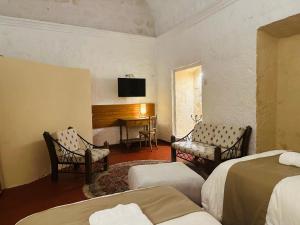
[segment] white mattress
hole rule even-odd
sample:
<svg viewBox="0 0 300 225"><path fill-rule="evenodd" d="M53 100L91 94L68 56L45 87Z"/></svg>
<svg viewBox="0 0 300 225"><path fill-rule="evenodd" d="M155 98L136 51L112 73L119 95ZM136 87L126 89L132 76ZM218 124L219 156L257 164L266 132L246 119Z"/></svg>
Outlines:
<svg viewBox="0 0 300 225"><path fill-rule="evenodd" d="M266 225L300 225L300 193L299 189L300 185L300 176L295 176L293 177L285 178L276 185L274 189L269 203L266 221ZM223 204L225 184L227 175L230 168L235 164L239 162L259 158L277 155L286 152L283 150L274 150L237 159L230 160L223 163L218 166L209 177L202 187L202 204L205 210L215 217L217 220L222 221Z"/></svg>
<svg viewBox="0 0 300 225"><path fill-rule="evenodd" d="M143 188L155 186L172 186L184 194L188 197L193 201L199 205L201 204L201 189L204 182L205 182L203 178L183 163L181 162L175 162L171 163L167 163L148 165L142 165L134 166L130 168L128 174L128 178L129 188L133 190Z"/></svg>

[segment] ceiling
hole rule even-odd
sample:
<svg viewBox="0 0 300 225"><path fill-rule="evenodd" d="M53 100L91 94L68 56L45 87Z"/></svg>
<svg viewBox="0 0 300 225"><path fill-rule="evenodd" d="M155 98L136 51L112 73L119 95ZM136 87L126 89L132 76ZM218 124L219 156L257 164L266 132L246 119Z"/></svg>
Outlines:
<svg viewBox="0 0 300 225"><path fill-rule="evenodd" d="M88 27L135 34L150 36L157 36L168 31L189 18L195 16L205 9L222 0L20 0L0 0L0 15L37 20Z"/></svg>
<svg viewBox="0 0 300 225"><path fill-rule="evenodd" d="M221 2L221 0L146 0L150 8L150 12L154 19L155 29L155 33L158 35L164 33L173 28L177 25L190 18L200 13L204 10L210 7L218 2Z"/></svg>

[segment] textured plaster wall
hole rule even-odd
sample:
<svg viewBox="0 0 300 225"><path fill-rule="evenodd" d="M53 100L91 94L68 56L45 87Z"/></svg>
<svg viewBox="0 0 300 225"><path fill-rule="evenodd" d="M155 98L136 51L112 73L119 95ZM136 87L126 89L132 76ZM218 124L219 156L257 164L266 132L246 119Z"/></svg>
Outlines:
<svg viewBox="0 0 300 225"><path fill-rule="evenodd" d="M281 149L287 149L300 151L300 133L299 129L300 113L300 63L300 35L295 35L290 37L284 38L280 38L278 44L278 71L277 94L277 137L276 141L277 143L277 147Z"/></svg>
<svg viewBox="0 0 300 225"><path fill-rule="evenodd" d="M172 70L196 62L200 61L204 75L203 88L203 115L205 121L213 121L217 123L228 123L245 126L249 125L253 127L253 134L251 139L250 154L256 151L255 145L256 141L256 51L257 29L262 26L300 12L300 2L291 0L255 0L251 1L243 0L239 0L215 14L203 19L198 23L184 29L169 32L159 37L157 45L157 68L159 80L158 85L158 103L159 127L160 137L169 141L172 130Z"/></svg>
<svg viewBox="0 0 300 225"><path fill-rule="evenodd" d="M188 133L193 127L193 122L191 118L190 119L190 115L194 113L194 91L193 93L194 85L194 74L188 71L182 70L184 71L179 71L175 73L175 77L176 82L175 82L176 104L176 134L178 137L182 137Z"/></svg>
<svg viewBox="0 0 300 225"><path fill-rule="evenodd" d="M70 26L42 24L34 25L25 21L20 22L10 21L3 22L3 18L0 18L0 54L25 58L58 65L82 67L90 69L93 79L93 104L108 103L152 102L157 99L157 109L160 138L169 140L172 130L172 104L173 70L197 62L201 62L203 73L203 112L205 121L223 122L241 125L250 125L254 128L251 143L251 153L255 153L256 133L256 49L257 29L262 26L300 12L300 2L292 0L255 0L251 1L243 0L238 0L231 5L207 17L203 16L195 23L167 32L156 39L103 31L92 31L88 29L79 29ZM147 78L147 98L131 99L119 99L116 95L116 84L112 81L119 75L132 72ZM101 137L108 138L112 143L118 139L117 128L113 128L107 132L100 130L96 140L102 142Z"/></svg>
<svg viewBox="0 0 300 225"><path fill-rule="evenodd" d="M4 17L0 17L0 55L22 58L61 66L85 68L90 70L92 77L92 104L116 104L156 102L156 83L155 60L154 50L155 46L155 38L107 31L101 31L64 25L34 22ZM134 74L138 77L146 78L147 82L146 91L147 97L135 98L119 98L117 95L117 77L123 76L130 73ZM119 131L117 127L94 130L94 140L96 144L103 144L104 140L108 141L112 144L118 143L119 139Z"/></svg>
<svg viewBox="0 0 300 225"><path fill-rule="evenodd" d="M0 15L39 20L52 22L89 27L95 28L143 35L151 36L155 36L154 21L148 5L145 0L42 0L0 0Z"/></svg>
<svg viewBox="0 0 300 225"><path fill-rule="evenodd" d="M263 31L258 31L257 46L257 106L256 110L257 129L257 142L256 144L257 152L260 152L273 149L277 147L276 143L277 115L277 85L278 53L278 38L274 37Z"/></svg>

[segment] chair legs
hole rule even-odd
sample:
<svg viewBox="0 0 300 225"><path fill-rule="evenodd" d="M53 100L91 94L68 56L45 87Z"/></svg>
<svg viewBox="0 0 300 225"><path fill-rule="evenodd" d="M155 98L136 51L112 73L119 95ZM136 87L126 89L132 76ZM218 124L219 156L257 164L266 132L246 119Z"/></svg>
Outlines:
<svg viewBox="0 0 300 225"><path fill-rule="evenodd" d="M76 163L74 165L73 163L74 169L74 170L78 170L80 167L80 165Z"/></svg>
<svg viewBox="0 0 300 225"><path fill-rule="evenodd" d="M93 180L93 168L91 152L90 150L86 150L85 155L85 180L86 184L91 184ZM58 181L58 172L59 172L57 163L51 163L51 180L54 182ZM103 159L102 163L104 171L107 171L109 167L108 158L108 156L107 156ZM75 163L73 164L68 164L68 166L72 167L73 165L75 171L80 169L80 165L79 163ZM65 163L64 165L66 165Z"/></svg>
<svg viewBox="0 0 300 225"><path fill-rule="evenodd" d="M155 145L155 146L158 150L157 138L156 133L152 135L149 137L150 147L152 151L152 141L154 141Z"/></svg>
<svg viewBox="0 0 300 225"><path fill-rule="evenodd" d="M104 159L104 171L107 171L109 167L108 161L108 157L107 155Z"/></svg>
<svg viewBox="0 0 300 225"><path fill-rule="evenodd" d="M86 150L85 155L85 172L86 180L86 184L90 184L92 181L92 159L91 152L88 148L88 150Z"/></svg>
<svg viewBox="0 0 300 225"><path fill-rule="evenodd" d="M149 142L150 149L152 150L152 142L154 141L155 146L158 150L158 145L157 138L156 134L152 134L154 135L147 136L143 135L144 137L145 146L147 146L148 142ZM140 134L139 136L140 150L142 147L142 134Z"/></svg>
<svg viewBox="0 0 300 225"><path fill-rule="evenodd" d="M142 147L142 136L140 132L139 134L139 142L140 150Z"/></svg>
<svg viewBox="0 0 300 225"><path fill-rule="evenodd" d="M176 162L176 150L172 148L171 149L171 160L172 162Z"/></svg>
<svg viewBox="0 0 300 225"><path fill-rule="evenodd" d="M57 181L58 179L58 164L54 164L56 165L51 165L51 180L53 181Z"/></svg>
<svg viewBox="0 0 300 225"><path fill-rule="evenodd" d="M151 151L152 151L152 140L151 135L147 138L149 138L149 143Z"/></svg>

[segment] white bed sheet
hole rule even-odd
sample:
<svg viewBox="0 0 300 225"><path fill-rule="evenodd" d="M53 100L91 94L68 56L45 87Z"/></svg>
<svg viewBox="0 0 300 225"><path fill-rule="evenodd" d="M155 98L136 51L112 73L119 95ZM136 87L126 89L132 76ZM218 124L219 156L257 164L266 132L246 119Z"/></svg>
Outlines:
<svg viewBox="0 0 300 225"><path fill-rule="evenodd" d="M277 184L274 189L270 200L267 214L266 219L266 225L300 225L300 191L299 193L300 187L300 176L294 176L290 177L284 179Z"/></svg>
<svg viewBox="0 0 300 225"><path fill-rule="evenodd" d="M274 150L266 152L248 156L242 158L230 160L223 163L218 166L209 177L202 187L201 195L202 197L202 204L205 210L212 215L218 220L220 221L222 220L223 206L224 192L226 179L229 169L235 164L239 162L253 159L260 158L277 155L286 152L285 150ZM284 199L287 191L288 193L286 186L290 186L296 188L297 183L299 178L289 179L288 178L283 180L276 185L272 194L267 217L269 222L265 223L268 225L299 225L300 223L299 215L297 215L298 219L298 223L282 223L283 218L287 217L291 214L278 216L276 218L272 215L278 214L280 212L285 212L289 211L288 207L295 207L296 204L289 204L289 200ZM285 202L287 209L281 209L279 204L273 206L273 202ZM300 196L297 202L298 204L297 208L300 213ZM288 184L284 183L288 181ZM298 193L299 191L299 185L298 187Z"/></svg>
<svg viewBox="0 0 300 225"><path fill-rule="evenodd" d="M158 224L159 225L223 225L212 216L206 212L204 211L198 211L200 212L191 213L184 216L180 217ZM69 205L79 204L86 201L89 201L90 199L86 200L84 200L77 202L54 207L52 208L58 208L63 207ZM34 215L35 214L32 214L22 219L16 223L16 225L21 224L23 220ZM98 197L96 198L106 198L112 196L117 195L120 193L116 193L114 194ZM127 190L129 191L124 191L127 192L134 192L134 190ZM147 188L141 188L144 189L149 189Z"/></svg>
<svg viewBox="0 0 300 225"><path fill-rule="evenodd" d="M222 225L218 221L209 214L207 212L201 211L203 212L197 212L188 214L184 216L171 220L158 224L159 225Z"/></svg>

